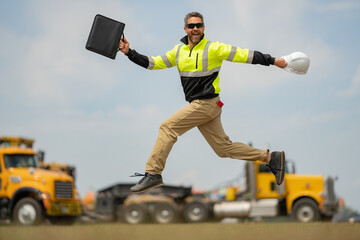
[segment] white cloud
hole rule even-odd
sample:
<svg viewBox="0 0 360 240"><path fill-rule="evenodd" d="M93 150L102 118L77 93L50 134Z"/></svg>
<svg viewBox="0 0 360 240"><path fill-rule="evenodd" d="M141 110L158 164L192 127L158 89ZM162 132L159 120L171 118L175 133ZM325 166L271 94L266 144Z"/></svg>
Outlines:
<svg viewBox="0 0 360 240"><path fill-rule="evenodd" d="M352 97L357 96L360 92L360 65L359 65L356 70L355 74L352 79L351 84L348 88L344 90L339 92L339 95L343 97Z"/></svg>
<svg viewBox="0 0 360 240"><path fill-rule="evenodd" d="M224 62L220 75L221 79L220 86L226 93L240 95L249 94L263 95L267 92L282 85L296 83L294 80L309 81L318 81L323 79L313 76L322 75L332 69L337 65L336 58L336 53L332 47L320 36L315 33L310 33L308 28L301 24L301 18L306 15L309 7L311 7L307 1L277 1L267 2L255 0L257 1L229 1L233 17L232 24L225 24L228 22L225 13L220 13L214 24L218 21L223 24L216 28L216 32L209 26L210 36L220 37L222 42L233 44L242 48L248 48L270 54L274 57L280 57L296 51L300 51L305 53L309 56L311 64L308 74L304 76L288 73L275 67L251 66L244 64L230 63Z"/></svg>
<svg viewBox="0 0 360 240"><path fill-rule="evenodd" d="M282 129L308 129L315 128L322 125L330 122L337 119L341 119L344 115L342 113L336 112L315 113L305 112L298 112L296 113L285 117L279 125Z"/></svg>
<svg viewBox="0 0 360 240"><path fill-rule="evenodd" d="M36 106L53 105L70 105L80 98L84 100L104 96L117 83L115 62L92 54L85 49L85 45L94 16L99 12L112 16L122 16L126 18L131 11L127 11L126 7L117 1L111 1L100 3L96 1L86 2L85 7L83 2L55 2L39 1L31 4L28 13L33 23L33 28L39 30L32 35L26 36L10 29L2 31L3 40L8 44L2 46L4 59L10 57L9 61L11 65L6 71L8 75L7 96L15 101L27 102L28 105ZM11 50L16 52L15 55Z"/></svg>

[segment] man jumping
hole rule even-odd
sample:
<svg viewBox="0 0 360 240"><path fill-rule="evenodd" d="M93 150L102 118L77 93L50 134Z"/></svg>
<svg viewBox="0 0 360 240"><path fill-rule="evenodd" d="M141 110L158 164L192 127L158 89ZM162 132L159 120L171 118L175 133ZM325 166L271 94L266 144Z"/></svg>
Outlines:
<svg viewBox="0 0 360 240"><path fill-rule="evenodd" d="M284 180L284 174L285 152L269 152L269 150L261 150L239 142L232 142L225 133L221 121L222 103L219 96L220 89L219 84L220 78L219 73L223 60L227 61L254 64L259 64L267 66L274 65L280 68L284 68L288 65L283 58L274 58L267 54L222 43L210 41L204 38L205 27L202 14L194 11L186 15L184 19L186 36L181 39L182 43L178 44L164 55L149 57L142 55L133 50L125 37L119 46L120 51L127 55L130 60L139 65L150 70L164 69L177 66L180 76L185 98L189 103L164 121L160 126L159 133L154 147L145 167L145 174L136 174L144 177L129 191L139 193L163 185L161 174L165 167L166 160L177 138L192 128L197 127L208 143L219 157L253 161L259 160L265 162L271 172L275 175L276 182L279 186Z"/></svg>

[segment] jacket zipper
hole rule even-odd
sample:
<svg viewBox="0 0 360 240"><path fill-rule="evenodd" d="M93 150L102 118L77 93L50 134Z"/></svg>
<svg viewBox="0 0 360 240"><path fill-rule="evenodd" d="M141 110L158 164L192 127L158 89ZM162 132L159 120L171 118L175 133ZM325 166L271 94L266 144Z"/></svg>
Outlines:
<svg viewBox="0 0 360 240"><path fill-rule="evenodd" d="M196 59L196 69L198 69L198 54L197 52Z"/></svg>
<svg viewBox="0 0 360 240"><path fill-rule="evenodd" d="M197 52L196 59L196 70L198 67L198 54ZM191 54L193 49L190 49L189 56L190 58L191 56Z"/></svg>

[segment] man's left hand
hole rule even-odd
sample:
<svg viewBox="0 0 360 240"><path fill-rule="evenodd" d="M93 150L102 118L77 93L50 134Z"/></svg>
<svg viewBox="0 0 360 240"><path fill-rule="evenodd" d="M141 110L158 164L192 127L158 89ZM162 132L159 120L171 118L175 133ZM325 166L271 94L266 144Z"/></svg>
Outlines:
<svg viewBox="0 0 360 240"><path fill-rule="evenodd" d="M287 66L287 62L282 58L275 58L274 65L280 68L285 68Z"/></svg>

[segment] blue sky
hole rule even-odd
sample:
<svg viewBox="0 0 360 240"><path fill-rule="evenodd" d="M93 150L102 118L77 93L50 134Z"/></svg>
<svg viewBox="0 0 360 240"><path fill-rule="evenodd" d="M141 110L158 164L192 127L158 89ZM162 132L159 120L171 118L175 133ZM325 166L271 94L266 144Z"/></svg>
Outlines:
<svg viewBox="0 0 360 240"><path fill-rule="evenodd" d="M2 0L0 7L0 135L24 135L36 139L35 149L45 149L47 160L70 163L77 167L78 176L77 183L81 194L98 190L118 182L133 182L128 176L135 172L142 172L156 138L159 124L178 109L186 104L176 68L159 71L149 71L134 64L120 53L114 61L85 50L85 45L94 16L99 13L126 23L125 34L132 48L145 55L160 55L171 49L185 34L183 28L183 16L190 11L199 11L205 16L205 38L271 54L275 57L281 57L295 51L305 52L310 57L311 65L307 75L295 75L277 68L224 62L220 75L221 98L224 103L222 119L225 130L233 141L252 142L255 147L286 151L287 157L296 163L298 173L337 176L336 193L344 198L348 206L360 210L360 176L358 172L360 165L357 155L360 144L360 43L360 1L324 1L320 0L288 1L238 1L234 0L214 1L66 1L18 1ZM179 138L170 155L163 175L165 183L188 185L203 189L210 189L242 173L244 161L218 158L197 130L193 129Z"/></svg>

